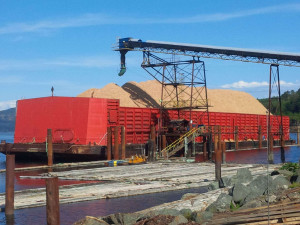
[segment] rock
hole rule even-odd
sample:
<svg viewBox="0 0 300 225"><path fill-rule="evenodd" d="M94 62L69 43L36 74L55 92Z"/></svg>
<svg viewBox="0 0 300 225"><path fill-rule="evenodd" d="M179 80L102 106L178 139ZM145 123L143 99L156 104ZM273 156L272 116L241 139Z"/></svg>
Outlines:
<svg viewBox="0 0 300 225"><path fill-rule="evenodd" d="M232 197L224 193L221 193L217 200L209 206L207 207L206 211L209 211L213 213L218 212L224 212L230 208L230 204L232 199Z"/></svg>
<svg viewBox="0 0 300 225"><path fill-rule="evenodd" d="M181 200L188 200L195 197L199 195L199 193L188 193L184 194L181 198Z"/></svg>
<svg viewBox="0 0 300 225"><path fill-rule="evenodd" d="M164 209L158 210L154 212L154 215L165 215L176 216L181 215L180 211L179 211L175 209L172 209L166 208Z"/></svg>
<svg viewBox="0 0 300 225"><path fill-rule="evenodd" d="M239 208L242 209L255 208L260 207L264 204L263 203L262 201L258 199L254 199L254 200L247 202L242 206Z"/></svg>
<svg viewBox="0 0 300 225"><path fill-rule="evenodd" d="M300 169L297 169L295 173L295 174L297 177L296 182L299 183L300 183Z"/></svg>
<svg viewBox="0 0 300 225"><path fill-rule="evenodd" d="M215 181L211 182L208 186L208 191L215 190L219 188L219 182Z"/></svg>
<svg viewBox="0 0 300 225"><path fill-rule="evenodd" d="M246 202L250 201L258 197L263 195L265 192L267 188L268 183L267 178L268 180L268 176L262 175L261 175L257 177L249 184L246 186L249 188L249 192L245 199L245 203ZM269 178L270 180L270 177Z"/></svg>
<svg viewBox="0 0 300 225"><path fill-rule="evenodd" d="M286 170L278 170L279 174L280 174L284 176L289 180L291 180L289 179L293 176L293 172Z"/></svg>
<svg viewBox="0 0 300 225"><path fill-rule="evenodd" d="M279 172L275 170L273 171L272 171L270 175L272 176L277 175L279 175Z"/></svg>
<svg viewBox="0 0 300 225"><path fill-rule="evenodd" d="M95 217L87 216L85 218L81 220L74 223L73 225L108 225L110 224L101 219Z"/></svg>
<svg viewBox="0 0 300 225"><path fill-rule="evenodd" d="M225 176L227 177L222 177L222 182L223 180L224 187L229 187L235 184L234 183L234 182L232 178L230 177L229 177Z"/></svg>
<svg viewBox="0 0 300 225"><path fill-rule="evenodd" d="M122 224L125 225L132 225L136 223L142 216L142 215L135 213L125 213L127 214L123 214L122 219Z"/></svg>
<svg viewBox="0 0 300 225"><path fill-rule="evenodd" d="M230 208L230 204L232 199L232 196L230 196L224 193L221 193L217 200L212 204L215 204L217 212L224 212Z"/></svg>
<svg viewBox="0 0 300 225"><path fill-rule="evenodd" d="M291 201L298 200L300 199L300 193L298 192L293 192L291 193L290 193L287 195L288 197Z"/></svg>
<svg viewBox="0 0 300 225"><path fill-rule="evenodd" d="M191 209L187 208L189 209L181 209L180 212L186 219L190 220L192 217L192 213L193 213Z"/></svg>
<svg viewBox="0 0 300 225"><path fill-rule="evenodd" d="M120 225L121 223L121 221L119 221L118 214L112 214L110 215L109 215L103 218L103 220L109 224L113 224Z"/></svg>
<svg viewBox="0 0 300 225"><path fill-rule="evenodd" d="M248 183L252 181L253 177L250 170L248 169L250 168L240 168L242 169L238 169L237 172L236 180L236 184L239 183Z"/></svg>
<svg viewBox="0 0 300 225"><path fill-rule="evenodd" d="M189 221L182 215L177 215L179 216L175 216L174 220L170 223L168 224L171 225L177 225L186 223Z"/></svg>
<svg viewBox="0 0 300 225"><path fill-rule="evenodd" d="M192 216L192 220L195 221L195 222L200 224L204 224L205 221L211 220L213 216L213 212L209 211L205 211L203 212L194 212Z"/></svg>
<svg viewBox="0 0 300 225"><path fill-rule="evenodd" d="M141 215L137 213L115 213L117 214L112 214L107 216L102 219L109 224L122 225L132 225L136 223L143 215Z"/></svg>
<svg viewBox="0 0 300 225"><path fill-rule="evenodd" d="M273 175L274 179L270 179L269 186L269 192L272 193L273 193L280 189L287 189L290 184L290 183L285 177L281 175L276 175L278 176L274 176Z"/></svg>
<svg viewBox="0 0 300 225"><path fill-rule="evenodd" d="M270 195L267 199L267 195L266 198L266 202L272 203L276 202L276 196L274 195Z"/></svg>
<svg viewBox="0 0 300 225"><path fill-rule="evenodd" d="M239 183L235 184L235 185L233 189L233 195L232 197L235 203L240 203L238 204L242 205L245 199L250 192L250 191L249 187L243 184Z"/></svg>

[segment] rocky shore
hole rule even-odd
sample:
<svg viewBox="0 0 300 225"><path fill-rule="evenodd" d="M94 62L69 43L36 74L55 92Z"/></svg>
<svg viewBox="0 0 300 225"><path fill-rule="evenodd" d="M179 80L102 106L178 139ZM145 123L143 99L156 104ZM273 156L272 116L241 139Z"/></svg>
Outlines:
<svg viewBox="0 0 300 225"><path fill-rule="evenodd" d="M97 218L89 216L73 224L76 225L145 225L159 224L163 225L167 224L171 225L188 224L241 224L241 222L234 223L234 221L243 221L249 217L249 221L259 221L259 213L255 214L250 214L253 210L261 208L264 209L285 203L286 206L296 203L288 212L293 213L293 208L300 207L300 170L298 164L294 164L294 168L284 168L284 166L269 171L264 174L254 176L248 168L244 168L238 169L235 175L222 177L222 182L212 182L207 186L208 192L201 194L185 194L181 200L157 206L141 211L133 213L119 213ZM266 209L258 212L264 212L260 219L266 219ZM292 216L294 221L298 214ZM237 214L237 212L243 212L243 214ZM285 218L290 219L287 215ZM300 222L300 214L299 216L299 224ZM296 209L295 213L299 212Z"/></svg>

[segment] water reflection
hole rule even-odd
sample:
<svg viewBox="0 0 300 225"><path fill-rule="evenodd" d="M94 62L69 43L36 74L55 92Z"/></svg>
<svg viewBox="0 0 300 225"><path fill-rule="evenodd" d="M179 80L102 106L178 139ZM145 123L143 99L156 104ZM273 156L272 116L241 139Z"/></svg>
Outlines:
<svg viewBox="0 0 300 225"><path fill-rule="evenodd" d="M200 187L202 188L197 188L174 191L150 194L135 196L125 197L113 199L104 199L93 201L81 202L77 203L65 204L60 205L60 210L61 224L72 224L79 219L83 218L87 215L96 217L103 216L119 212L124 213L128 213L138 211L158 205L168 202L179 200L183 194L188 193L203 193L207 191L207 187ZM34 208L30 208L26 209L15 210L15 214L13 220L6 220L4 212L0 212L0 224L15 225L23 225L42 224L46 224L46 207L38 207Z"/></svg>

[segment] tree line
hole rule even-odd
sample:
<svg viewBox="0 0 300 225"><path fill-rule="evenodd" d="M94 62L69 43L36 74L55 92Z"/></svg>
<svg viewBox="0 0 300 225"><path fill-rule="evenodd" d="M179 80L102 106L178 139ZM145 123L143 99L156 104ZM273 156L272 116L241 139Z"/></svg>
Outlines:
<svg viewBox="0 0 300 225"><path fill-rule="evenodd" d="M296 91L293 90L284 92L281 96L281 102L282 114L290 117L290 124L293 125L300 125L300 88ZM273 97L271 100L271 105L270 110L272 114L276 115L280 115L279 104L279 102L278 97ZM269 105L269 101L268 97L263 99L257 99L268 109Z"/></svg>

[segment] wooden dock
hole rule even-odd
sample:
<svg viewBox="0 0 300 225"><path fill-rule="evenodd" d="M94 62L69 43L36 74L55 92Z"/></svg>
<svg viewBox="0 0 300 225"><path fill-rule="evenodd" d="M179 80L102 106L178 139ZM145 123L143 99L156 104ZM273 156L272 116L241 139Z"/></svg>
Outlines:
<svg viewBox="0 0 300 225"><path fill-rule="evenodd" d="M161 192L200 187L206 186L215 179L215 166L211 163L168 163L156 162L146 164L126 166L107 167L80 169L75 169L67 171L45 173L38 176L23 176L22 179L41 179L49 177L56 176L60 179L65 180L77 180L100 181L97 183L89 183L63 186L59 187L60 204L101 199L106 198L115 198L119 197ZM46 202L46 197L45 188L38 188L19 191L15 191L15 209L27 208L31 207L44 206ZM253 165L227 164L222 166L222 176L231 176L236 174L237 169L249 167L254 176L256 176L267 173L264 165ZM218 197L221 191L214 191L206 193L200 197L204 201L210 202L213 199ZM0 196L0 207L3 208L5 201L5 195L3 192ZM270 170L276 166L272 164Z"/></svg>

